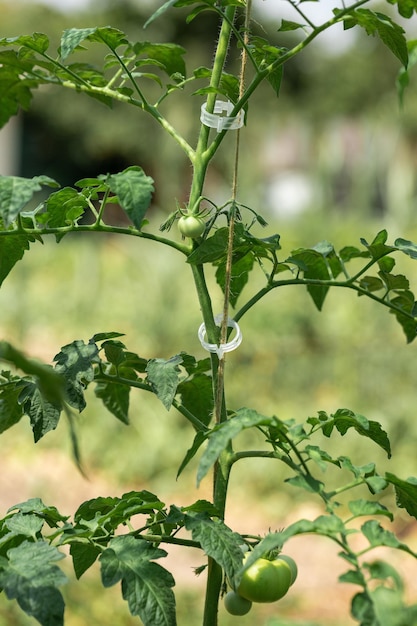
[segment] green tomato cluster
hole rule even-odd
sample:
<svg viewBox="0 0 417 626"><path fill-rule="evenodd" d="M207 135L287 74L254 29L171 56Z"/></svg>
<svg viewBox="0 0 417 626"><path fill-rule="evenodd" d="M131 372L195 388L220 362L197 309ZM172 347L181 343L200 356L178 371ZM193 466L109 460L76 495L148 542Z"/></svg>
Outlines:
<svg viewBox="0 0 417 626"><path fill-rule="evenodd" d="M298 573L298 569L294 560L290 557L286 555L280 555L274 560L269 560L265 558L259 558L248 568L243 573L239 586L235 591L231 591L225 596L224 601L225 607L228 612L233 615L244 615L250 611L253 602L258 603L271 603L279 600L286 595L290 587L296 580Z"/></svg>

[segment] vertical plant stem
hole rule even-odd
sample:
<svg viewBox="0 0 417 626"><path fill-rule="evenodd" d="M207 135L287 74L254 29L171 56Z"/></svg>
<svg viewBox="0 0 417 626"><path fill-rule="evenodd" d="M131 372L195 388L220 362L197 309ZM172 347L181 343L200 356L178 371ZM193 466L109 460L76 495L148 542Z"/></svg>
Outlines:
<svg viewBox="0 0 417 626"><path fill-rule="evenodd" d="M219 87L228 50L236 9L235 7L225 7L225 17L222 22L214 59L210 84L213 92L208 94L206 108L209 113L213 112L217 95L215 90ZM210 128L202 124L201 126L193 164L193 176L188 204L190 212L196 214L199 210L199 200L202 195L207 169L213 154L209 155L207 149L209 138ZM218 626L218 605L222 581L222 568L209 556L208 561L208 571L203 622L203 626ZM193 265L192 270L209 343L218 343L218 329L214 321L211 300L208 290L202 265ZM213 503L219 510L222 517L225 505L230 465L224 457L216 466L213 476ZM219 360L216 354L212 354L211 358L213 377L213 391L214 403L219 393L217 372ZM226 418L224 407L222 420Z"/></svg>

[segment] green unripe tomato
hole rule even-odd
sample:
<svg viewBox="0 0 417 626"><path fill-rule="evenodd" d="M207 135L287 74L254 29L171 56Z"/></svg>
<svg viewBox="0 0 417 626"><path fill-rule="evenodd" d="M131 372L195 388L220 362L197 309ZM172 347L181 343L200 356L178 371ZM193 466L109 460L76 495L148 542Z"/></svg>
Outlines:
<svg viewBox="0 0 417 626"><path fill-rule="evenodd" d="M290 585L293 585L297 577L298 573L298 568L296 563L292 557L286 555L280 554L279 554L276 561L272 562L275 563L280 560L284 561L289 565L291 572L291 580Z"/></svg>
<svg viewBox="0 0 417 626"><path fill-rule="evenodd" d="M232 615L238 616L242 616L248 613L252 606L252 602L242 597L234 591L229 591L224 598L224 604L227 611Z"/></svg>
<svg viewBox="0 0 417 626"><path fill-rule="evenodd" d="M237 589L237 593L244 598L252 602L263 603L269 603L274 602L282 598L287 592L290 586L291 580L291 570L289 565L283 559L272 561L262 558L260 558L253 563L243 574L239 585Z"/></svg>
<svg viewBox="0 0 417 626"><path fill-rule="evenodd" d="M203 233L206 225L204 220L202 217L196 216L190 214L186 214L181 217L178 221L178 228L181 234L186 237L192 238L192 239L200 237Z"/></svg>

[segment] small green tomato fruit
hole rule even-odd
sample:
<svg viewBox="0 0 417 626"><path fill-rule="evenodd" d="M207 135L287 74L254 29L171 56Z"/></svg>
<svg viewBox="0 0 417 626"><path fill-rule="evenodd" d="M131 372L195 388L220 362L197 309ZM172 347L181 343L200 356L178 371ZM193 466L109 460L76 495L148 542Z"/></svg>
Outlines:
<svg viewBox="0 0 417 626"><path fill-rule="evenodd" d="M205 228L205 222L203 218L198 216L188 214L182 216L178 221L178 228L181 234L186 237L192 238L192 239L200 237L203 233Z"/></svg>
<svg viewBox="0 0 417 626"><path fill-rule="evenodd" d="M242 597L234 591L229 591L224 598L224 604L226 609L231 615L240 616L247 614L250 610L252 606L252 602Z"/></svg>
<svg viewBox="0 0 417 626"><path fill-rule="evenodd" d="M262 558L258 558L243 574L237 592L241 596L252 602L261 603L269 603L274 602L282 598L287 592L290 586L291 578L291 571L289 566L283 559L272 561Z"/></svg>
<svg viewBox="0 0 417 626"><path fill-rule="evenodd" d="M291 581L290 585L293 585L297 577L298 573L298 568L296 563L292 557L286 555L280 554L279 554L277 558L277 561L281 560L286 562L289 566L291 571ZM276 562L275 560L274 563Z"/></svg>

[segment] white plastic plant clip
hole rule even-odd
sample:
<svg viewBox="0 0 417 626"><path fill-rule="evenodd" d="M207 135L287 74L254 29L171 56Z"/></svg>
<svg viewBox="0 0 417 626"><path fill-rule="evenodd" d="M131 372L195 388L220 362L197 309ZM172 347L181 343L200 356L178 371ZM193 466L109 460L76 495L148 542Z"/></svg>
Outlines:
<svg viewBox="0 0 417 626"><path fill-rule="evenodd" d="M241 128L244 123L244 111L240 110L237 116L230 117L234 107L234 104L230 101L224 101L218 100L215 104L213 113L209 113L206 109L207 103L204 103L201 107L200 121L206 126L217 129L218 134L224 130L235 130Z"/></svg>
<svg viewBox="0 0 417 626"><path fill-rule="evenodd" d="M203 348L212 353L216 353L220 361L223 357L224 353L233 351L242 343L242 334L240 328L235 320L228 318L227 325L236 331L234 338L229 342L219 345L206 342L205 338L206 332L205 323L201 324L198 331L198 337ZM221 313L214 318L217 326L220 326L223 318Z"/></svg>

